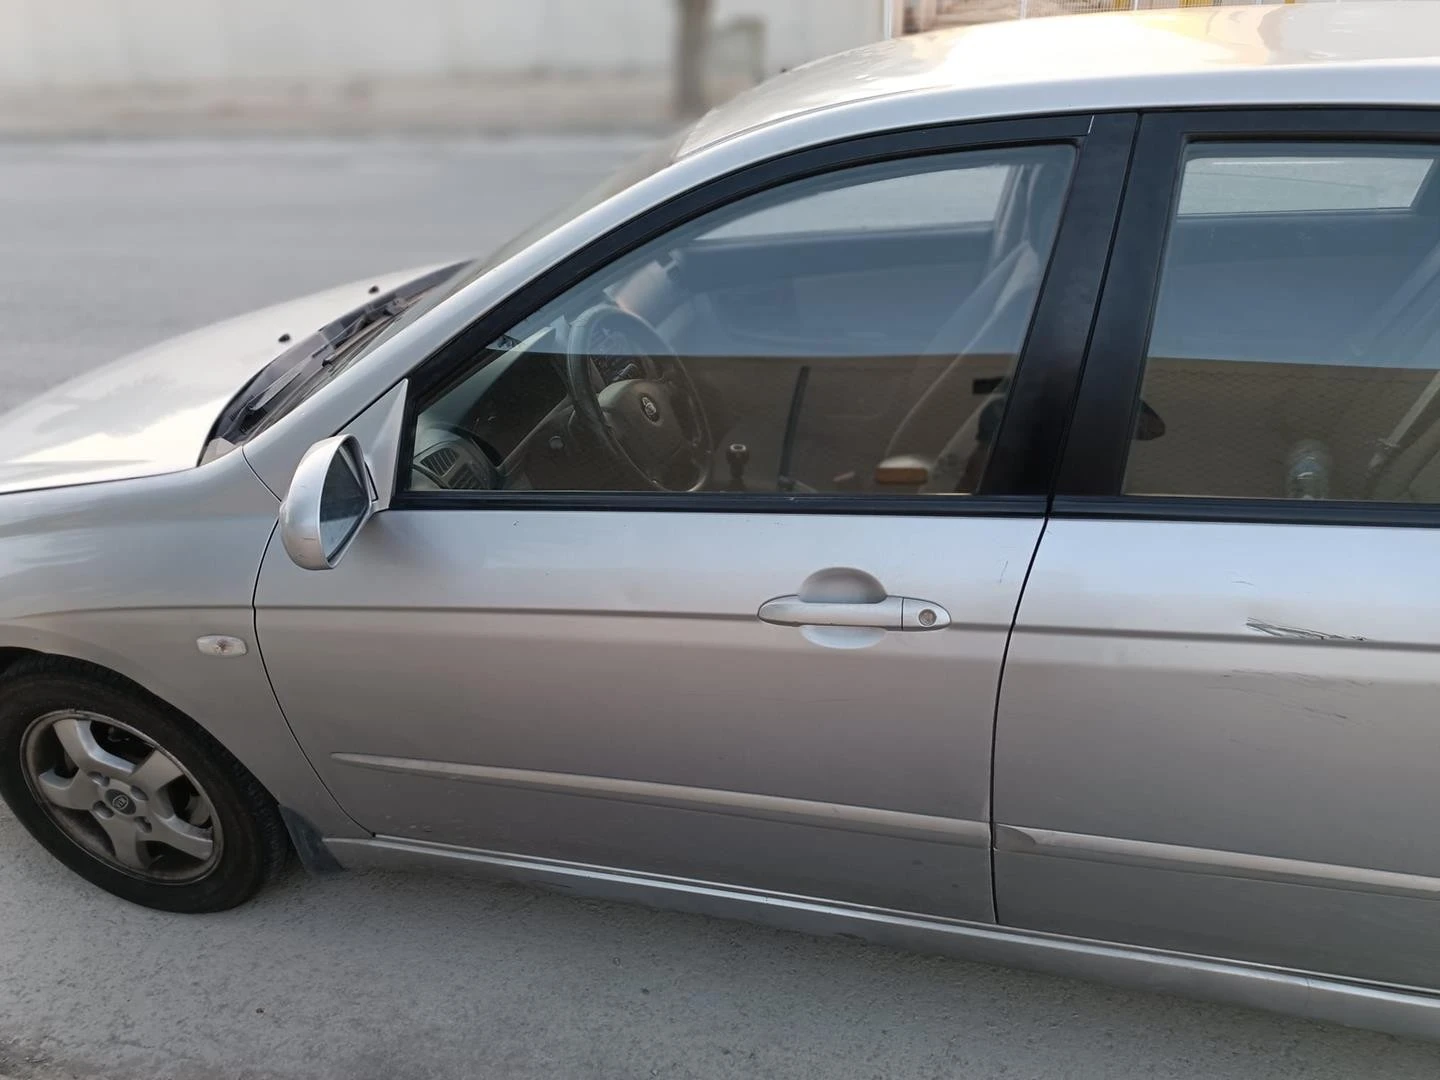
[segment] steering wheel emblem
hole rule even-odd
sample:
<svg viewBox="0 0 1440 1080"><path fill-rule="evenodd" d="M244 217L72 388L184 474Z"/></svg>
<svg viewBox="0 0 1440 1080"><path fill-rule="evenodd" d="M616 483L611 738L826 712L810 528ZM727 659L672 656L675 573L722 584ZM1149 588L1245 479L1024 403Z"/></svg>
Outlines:
<svg viewBox="0 0 1440 1080"><path fill-rule="evenodd" d="M660 411L658 406L654 400L649 396L643 393L639 395L639 402L642 410L647 420L657 424L660 422Z"/></svg>

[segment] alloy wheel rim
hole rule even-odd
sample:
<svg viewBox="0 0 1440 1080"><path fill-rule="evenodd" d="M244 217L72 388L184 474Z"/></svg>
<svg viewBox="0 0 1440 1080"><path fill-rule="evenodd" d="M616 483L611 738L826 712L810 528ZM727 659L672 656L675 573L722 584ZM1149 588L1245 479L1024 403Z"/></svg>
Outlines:
<svg viewBox="0 0 1440 1080"><path fill-rule="evenodd" d="M114 718L83 710L67 709L41 715L29 725L20 743L24 775L37 804L71 841L108 866L138 879L169 884L189 884L208 875L218 862L223 844L220 827L210 798L192 774L149 736Z"/></svg>

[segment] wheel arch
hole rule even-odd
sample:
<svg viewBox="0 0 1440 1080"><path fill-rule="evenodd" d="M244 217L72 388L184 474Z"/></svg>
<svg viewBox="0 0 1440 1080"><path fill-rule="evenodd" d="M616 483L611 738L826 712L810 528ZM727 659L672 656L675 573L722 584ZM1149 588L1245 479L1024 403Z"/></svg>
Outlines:
<svg viewBox="0 0 1440 1080"><path fill-rule="evenodd" d="M58 670L117 679L133 691L177 713L220 744L250 772L280 808L295 847L309 869L328 870L334 866L310 857L322 848L319 837L370 837L341 809L312 768L275 699L256 648L250 648L244 656L220 659L201 656L192 643L193 659L174 657L172 666L134 658L147 652L137 645L122 654L96 641L44 628L11 624L0 627L0 696L17 674L42 661ZM138 632L134 639L142 642L148 636Z"/></svg>

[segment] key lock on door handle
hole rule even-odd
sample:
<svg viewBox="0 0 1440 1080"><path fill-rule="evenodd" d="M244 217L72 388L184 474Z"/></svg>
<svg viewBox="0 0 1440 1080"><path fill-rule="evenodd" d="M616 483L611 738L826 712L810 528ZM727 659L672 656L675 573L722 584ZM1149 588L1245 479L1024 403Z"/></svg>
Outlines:
<svg viewBox="0 0 1440 1080"><path fill-rule="evenodd" d="M835 649L856 649L869 647L884 639L887 632L941 630L951 625L951 616L942 606L925 600L889 594L881 582L868 573L851 567L831 567L809 575L796 594L774 598L761 605L757 613L759 620L774 625L799 628L801 635L812 644Z"/></svg>

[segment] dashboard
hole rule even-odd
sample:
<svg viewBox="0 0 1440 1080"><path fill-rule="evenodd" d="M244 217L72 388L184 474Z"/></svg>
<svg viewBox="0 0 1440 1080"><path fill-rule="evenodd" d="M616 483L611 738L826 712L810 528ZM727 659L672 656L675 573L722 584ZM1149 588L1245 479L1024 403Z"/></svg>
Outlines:
<svg viewBox="0 0 1440 1080"><path fill-rule="evenodd" d="M542 341L530 340L520 354L495 361L496 365L503 364L496 377L474 402L472 412L461 420L463 426L474 432L497 456L497 462L511 456L557 407L569 398L569 390L562 373L563 357L556 354L549 344L556 336L552 327L542 332Z"/></svg>
<svg viewBox="0 0 1440 1080"><path fill-rule="evenodd" d="M504 350L423 412L417 426L413 457L412 486L432 490L499 490L515 486L506 479L505 465L570 397L563 373L563 358L554 347L558 337L554 327L547 327L520 341L499 342L493 348Z"/></svg>

